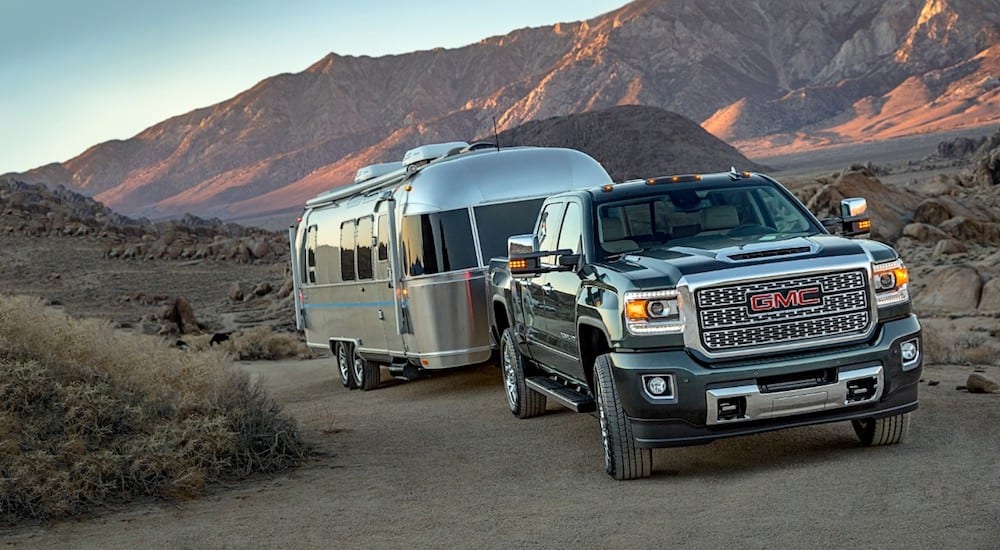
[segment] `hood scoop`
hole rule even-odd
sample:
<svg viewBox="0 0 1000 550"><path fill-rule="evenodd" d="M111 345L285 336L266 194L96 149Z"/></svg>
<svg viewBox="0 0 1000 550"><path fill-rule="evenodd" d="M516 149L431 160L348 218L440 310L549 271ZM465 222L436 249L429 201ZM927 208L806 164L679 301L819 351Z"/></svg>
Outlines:
<svg viewBox="0 0 1000 550"><path fill-rule="evenodd" d="M742 262L768 258L781 257L800 256L813 254L817 252L818 247L815 243L809 242L795 246L789 246L787 242L782 246L777 247L773 245L764 247L757 245L753 245L742 247L737 251L729 250L722 251L717 255L717 259L721 261L732 262ZM803 239L798 241L802 243Z"/></svg>

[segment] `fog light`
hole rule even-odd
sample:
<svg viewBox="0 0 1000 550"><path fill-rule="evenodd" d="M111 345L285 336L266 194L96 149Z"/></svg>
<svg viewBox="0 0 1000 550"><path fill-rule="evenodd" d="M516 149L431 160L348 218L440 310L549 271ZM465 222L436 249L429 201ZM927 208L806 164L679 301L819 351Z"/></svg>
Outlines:
<svg viewBox="0 0 1000 550"><path fill-rule="evenodd" d="M666 391L668 386L666 380L661 377L658 376L647 379L647 388L652 395L659 396L663 395Z"/></svg>
<svg viewBox="0 0 1000 550"><path fill-rule="evenodd" d="M913 339L904 342L900 344L900 351L904 366L910 365L915 363L919 357L919 348L917 339Z"/></svg>

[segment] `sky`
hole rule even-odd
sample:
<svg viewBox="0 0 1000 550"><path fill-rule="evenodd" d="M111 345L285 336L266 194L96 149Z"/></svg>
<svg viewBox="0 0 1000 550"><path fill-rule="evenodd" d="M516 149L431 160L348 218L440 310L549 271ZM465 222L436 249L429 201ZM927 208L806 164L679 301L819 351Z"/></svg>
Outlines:
<svg viewBox="0 0 1000 550"><path fill-rule="evenodd" d="M0 0L0 173L22 171L48 163L68 160L95 144L113 139L126 139L167 118L229 99L265 78L281 73L302 71L329 53L377 56L443 47L454 48L517 29L588 19L623 6L627 0L506 0L502 2L370 0L169 0L148 3L141 0Z"/></svg>

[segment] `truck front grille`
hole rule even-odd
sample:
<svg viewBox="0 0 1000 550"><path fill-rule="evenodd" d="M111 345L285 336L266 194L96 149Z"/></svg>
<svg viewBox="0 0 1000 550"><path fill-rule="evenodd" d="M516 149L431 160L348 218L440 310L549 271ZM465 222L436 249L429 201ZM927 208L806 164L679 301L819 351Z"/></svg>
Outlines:
<svg viewBox="0 0 1000 550"><path fill-rule="evenodd" d="M828 274L788 278L770 281L705 288L696 292L699 331L706 350L719 352L751 347L798 343L806 340L838 338L855 334L861 335L867 333L872 322L870 309L867 274L863 269Z"/></svg>

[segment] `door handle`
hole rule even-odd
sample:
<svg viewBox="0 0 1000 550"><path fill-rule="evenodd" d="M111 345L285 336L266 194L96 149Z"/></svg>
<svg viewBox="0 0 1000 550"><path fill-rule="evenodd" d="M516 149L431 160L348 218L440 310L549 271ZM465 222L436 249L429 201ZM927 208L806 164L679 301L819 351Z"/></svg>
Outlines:
<svg viewBox="0 0 1000 550"><path fill-rule="evenodd" d="M541 286L544 293L547 295L551 293L553 288L551 284L552 283L547 283Z"/></svg>

